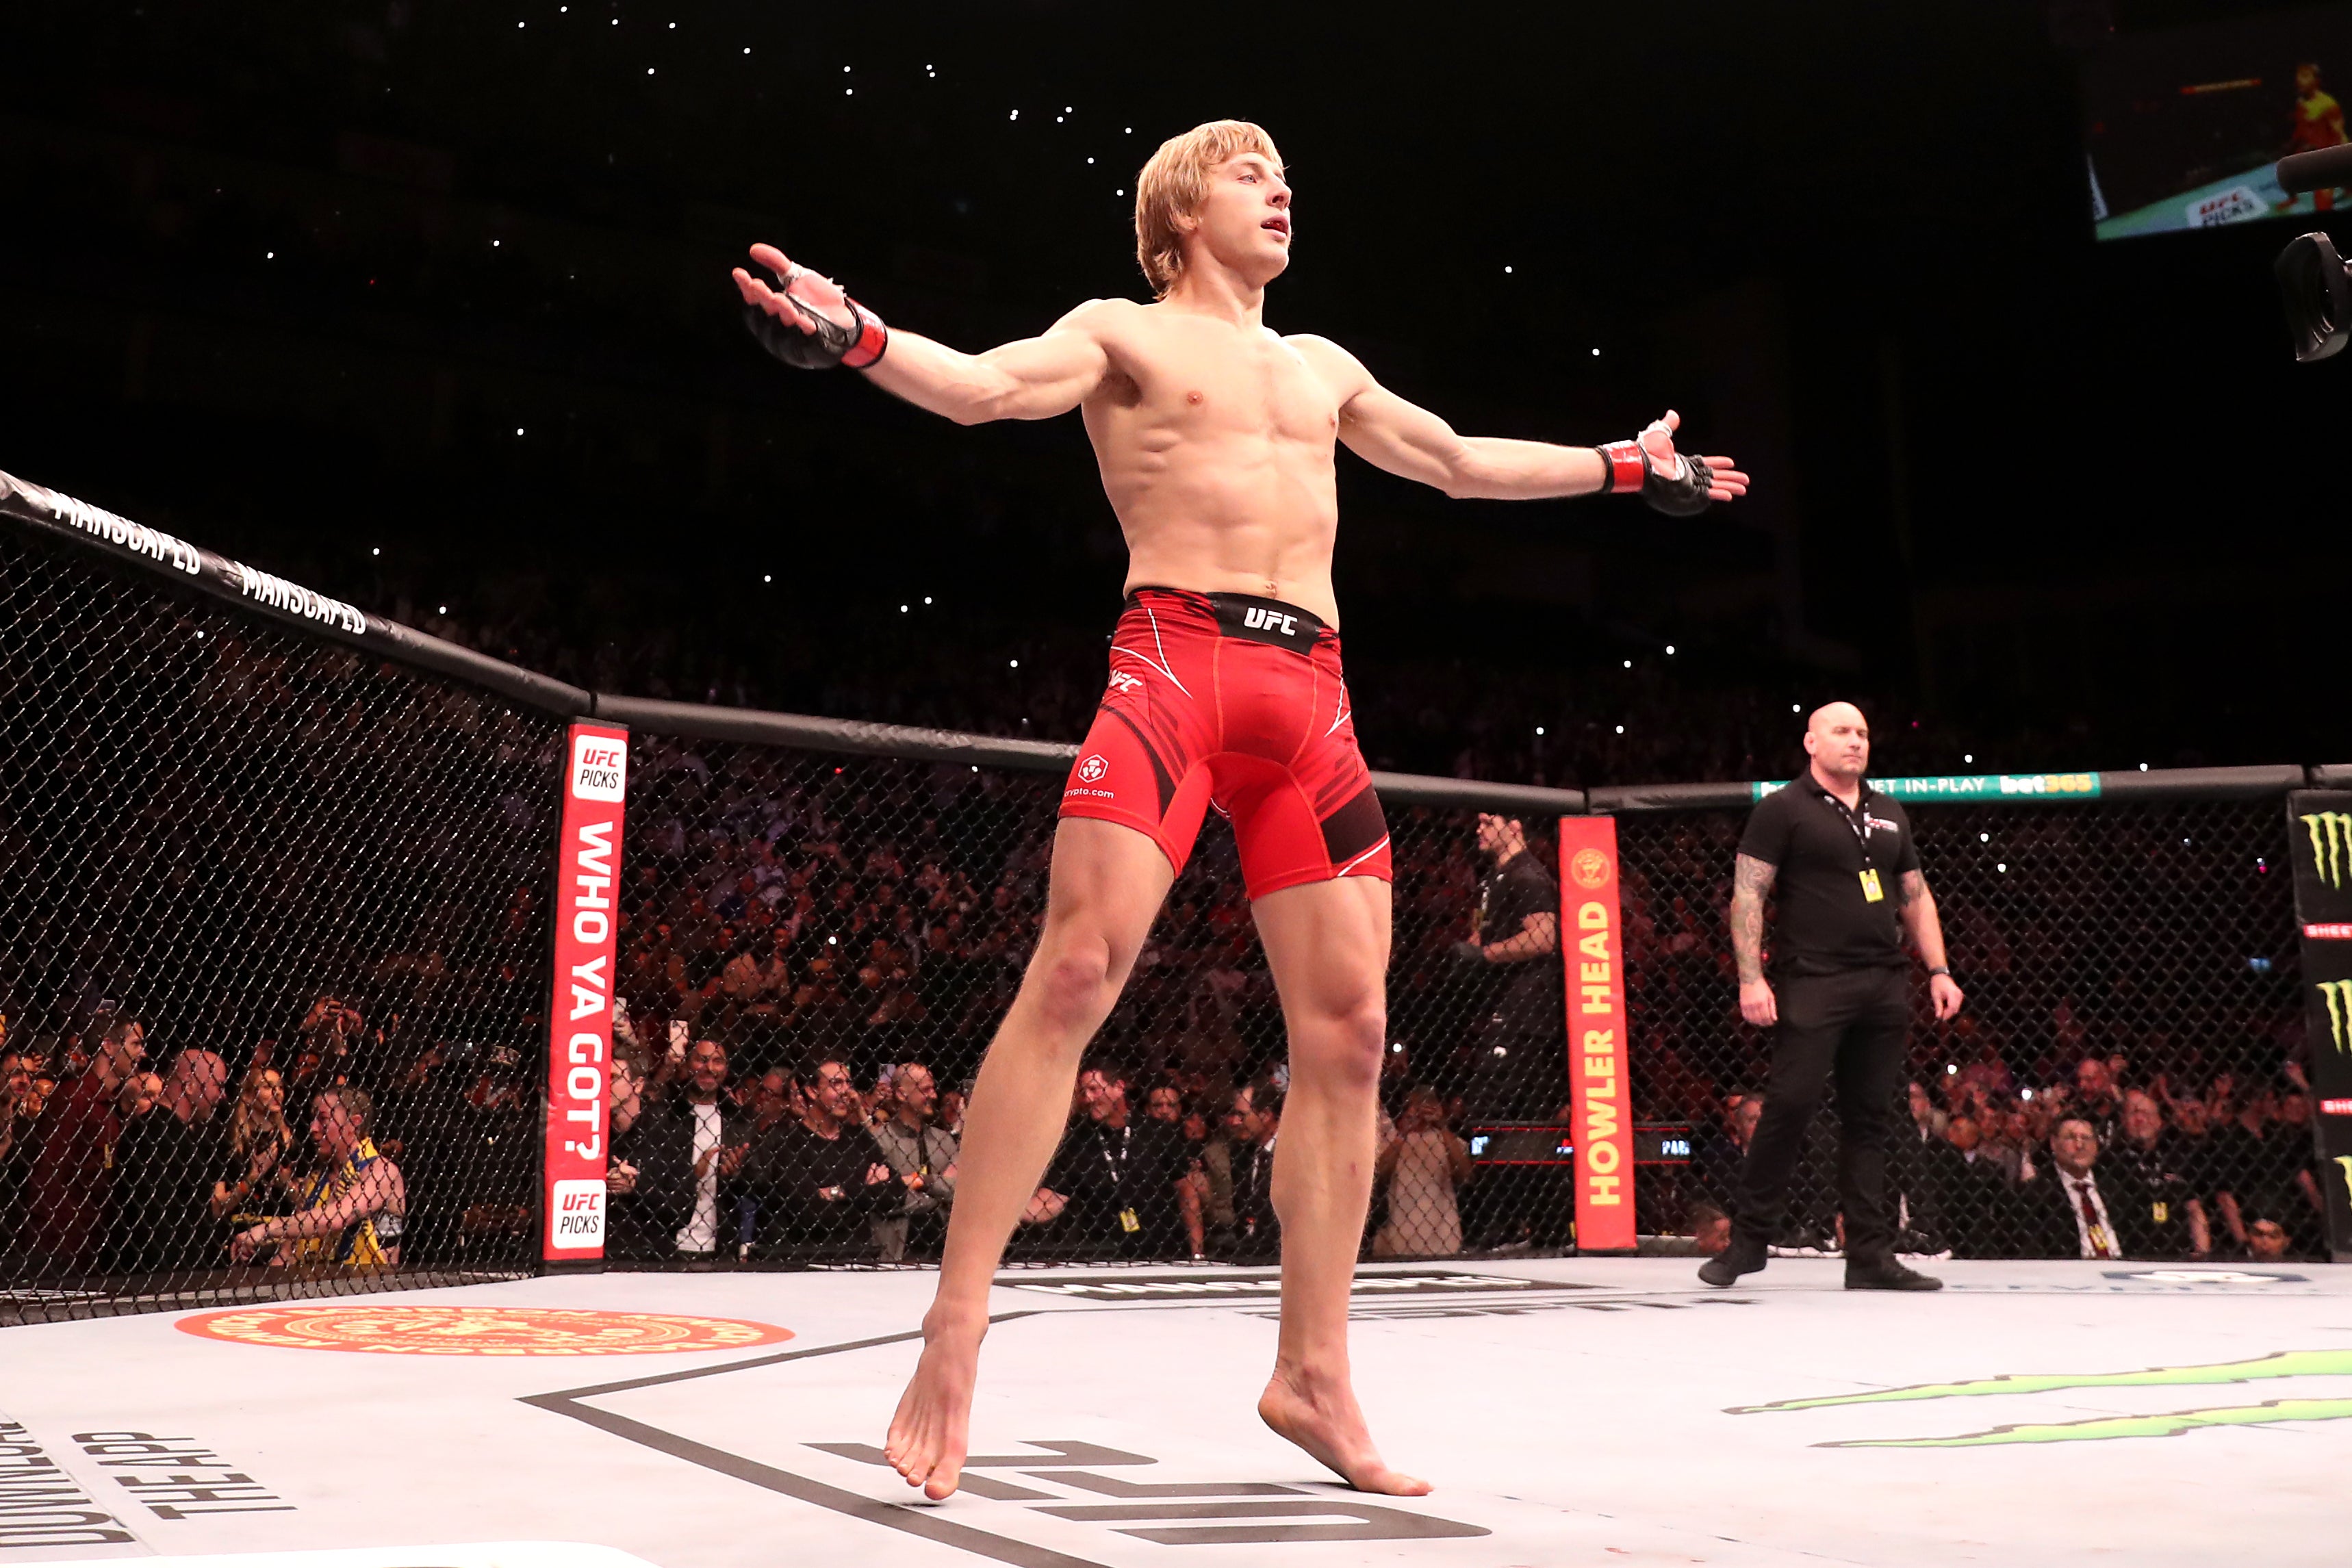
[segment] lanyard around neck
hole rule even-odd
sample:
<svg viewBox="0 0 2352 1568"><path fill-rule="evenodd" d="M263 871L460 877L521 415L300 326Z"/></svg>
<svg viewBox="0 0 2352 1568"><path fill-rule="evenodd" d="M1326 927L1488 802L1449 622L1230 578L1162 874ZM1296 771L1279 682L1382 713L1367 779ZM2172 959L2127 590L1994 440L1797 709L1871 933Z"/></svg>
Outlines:
<svg viewBox="0 0 2352 1568"><path fill-rule="evenodd" d="M1872 824L1867 809L1872 793L1866 783L1861 787L1856 807L1852 812L1816 779L1812 784L1813 790L1835 810L1861 848L1865 868L1871 868L1874 863L1871 847Z"/></svg>

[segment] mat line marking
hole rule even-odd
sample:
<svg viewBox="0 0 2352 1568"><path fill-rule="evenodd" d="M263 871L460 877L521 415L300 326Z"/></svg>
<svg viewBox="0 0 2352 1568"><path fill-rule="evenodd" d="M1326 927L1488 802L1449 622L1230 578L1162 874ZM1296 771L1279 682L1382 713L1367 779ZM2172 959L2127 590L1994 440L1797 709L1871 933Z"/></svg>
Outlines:
<svg viewBox="0 0 2352 1568"><path fill-rule="evenodd" d="M920 1329L893 1334L772 1354L677 1373L656 1375L520 1398L520 1403L572 1419L687 1462L841 1514L1022 1568L1108 1568L1097 1563L1002 1536L900 1504L881 1501L758 1462L627 1417L582 1404L587 1398L688 1381L812 1357L920 1339ZM1031 1310L991 1315L989 1326L1036 1314Z"/></svg>

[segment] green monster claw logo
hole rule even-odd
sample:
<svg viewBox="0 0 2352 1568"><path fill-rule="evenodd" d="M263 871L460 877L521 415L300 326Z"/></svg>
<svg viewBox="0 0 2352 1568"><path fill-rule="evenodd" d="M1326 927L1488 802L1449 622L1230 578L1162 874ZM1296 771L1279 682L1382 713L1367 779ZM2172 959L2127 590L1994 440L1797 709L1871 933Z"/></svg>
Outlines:
<svg viewBox="0 0 2352 1568"><path fill-rule="evenodd" d="M2352 1039L2347 1039L2347 1029L2352 1029L2352 980L2336 980L2317 983L2316 987L2326 1005L2329 1019L2332 1043L2338 1051L2352 1050Z"/></svg>
<svg viewBox="0 0 2352 1568"><path fill-rule="evenodd" d="M2298 1351L2233 1362L2107 1373L2008 1375L1950 1383L1921 1385L1860 1394L1803 1398L1730 1409L1729 1414L1753 1414L1945 1398L2119 1387L2168 1387L2243 1383L2301 1376L2352 1376L2352 1351ZM2105 1416L2071 1422L2016 1424L1947 1437L1853 1440L1815 1445L1826 1448L1947 1448L2173 1436L2202 1428L2284 1422L2352 1419L2352 1398L2302 1398L2155 1415ZM2352 1155L2340 1160L2352 1182Z"/></svg>
<svg viewBox="0 0 2352 1568"><path fill-rule="evenodd" d="M2330 888L2341 889L2345 884L2345 861L2352 851L2352 813L2326 811L2301 816L2312 841L2315 872Z"/></svg>

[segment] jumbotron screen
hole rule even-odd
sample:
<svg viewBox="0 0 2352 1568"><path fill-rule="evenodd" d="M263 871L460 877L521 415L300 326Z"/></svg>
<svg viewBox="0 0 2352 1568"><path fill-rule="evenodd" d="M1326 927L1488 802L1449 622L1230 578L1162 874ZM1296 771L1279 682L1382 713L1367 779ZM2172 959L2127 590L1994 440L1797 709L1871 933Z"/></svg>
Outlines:
<svg viewBox="0 0 2352 1568"><path fill-rule="evenodd" d="M2289 197L2275 181L2274 165L2283 155L2340 144L2347 140L2346 99L2352 99L2352 5L2336 5L2115 38L2092 58L2086 71L2087 140L2092 206L2097 235L2104 240L2341 209L2352 204L2352 193L2342 191Z"/></svg>

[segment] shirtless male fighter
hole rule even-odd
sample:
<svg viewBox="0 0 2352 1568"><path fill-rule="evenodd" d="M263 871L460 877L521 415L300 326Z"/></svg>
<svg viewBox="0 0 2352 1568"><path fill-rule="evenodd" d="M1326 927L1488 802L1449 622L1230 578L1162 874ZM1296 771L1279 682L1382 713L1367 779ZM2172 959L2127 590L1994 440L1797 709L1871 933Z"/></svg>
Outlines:
<svg viewBox="0 0 2352 1568"><path fill-rule="evenodd" d="M1105 696L1062 796L1045 926L1021 987L986 1055L966 1117L960 1183L919 1363L890 1424L886 1452L901 1476L936 1500L957 1490L995 1266L1062 1135L1081 1052L1113 1005L1213 798L1232 820L1257 928L1285 1009L1291 1071L1272 1182L1282 1246L1277 1360L1257 1409L1272 1428L1363 1491L1419 1496L1430 1488L1381 1461L1352 1391L1347 1337L1349 1291L1372 1178L1391 921L1388 832L1351 726L1332 585L1338 442L1381 468L1465 497L1536 498L1634 491L1679 516L1746 492L1728 458L1679 458L1672 412L1632 440L1596 449L1464 435L1380 385L1355 358L1325 338L1277 335L1262 324L1265 289L1286 268L1294 237L1292 194L1273 141L1255 124L1216 120L1163 143L1137 181L1138 255L1157 301L1089 300L1037 336L972 356L885 324L833 284L762 244L750 253L776 283L734 270L753 334L777 358L802 368L851 367L890 393L961 423L1081 413L1131 557Z"/></svg>

